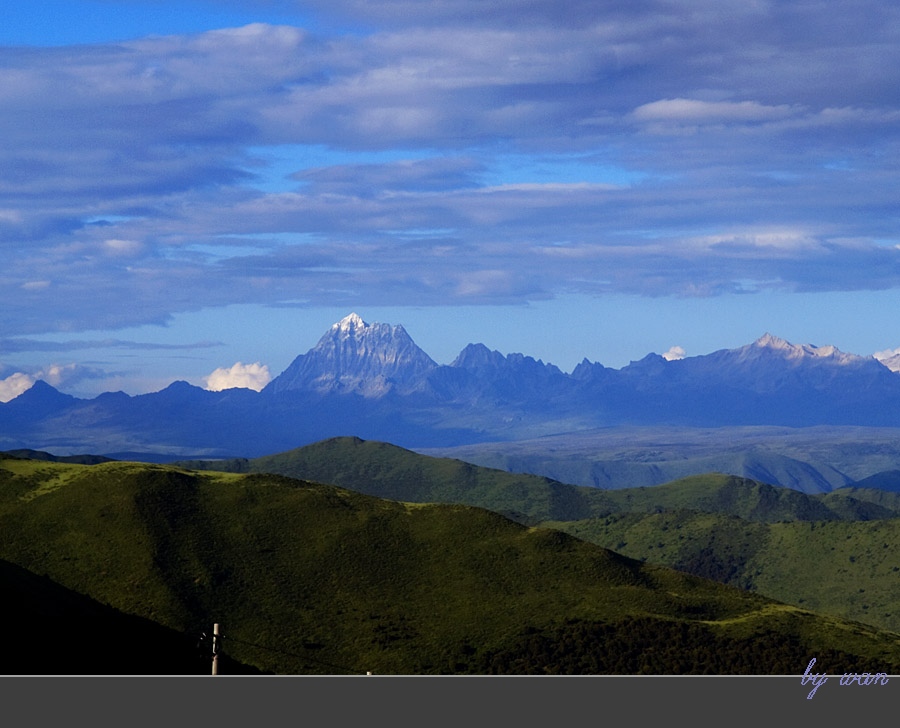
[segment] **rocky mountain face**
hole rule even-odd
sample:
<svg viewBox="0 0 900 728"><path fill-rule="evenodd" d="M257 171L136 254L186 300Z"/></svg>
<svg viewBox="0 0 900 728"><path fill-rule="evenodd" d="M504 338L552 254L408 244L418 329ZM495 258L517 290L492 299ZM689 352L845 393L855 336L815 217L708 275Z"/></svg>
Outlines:
<svg viewBox="0 0 900 728"><path fill-rule="evenodd" d="M313 392L320 394L343 394L356 393L370 398L383 396L389 392L408 393L419 387L424 376L437 367L436 363L416 345L402 326L379 323L368 324L353 312L330 328L313 349L295 359L284 372L266 386L267 392L275 395L290 391Z"/></svg>
<svg viewBox="0 0 900 728"><path fill-rule="evenodd" d="M741 425L780 425L794 427L821 425L900 426L900 376L875 358L843 353L833 347L797 346L767 334L748 346L672 361L653 353L618 370L585 360L570 373L520 353L504 355L481 344L469 344L450 365L438 365L414 343L402 326L366 322L353 313L331 327L311 350L301 355L260 393L240 388L213 393L180 381L157 393L134 396L111 392L90 400L75 399L42 382L0 408L0 449L29 448L103 454L146 451L181 456L264 455L337 435L355 435L411 447L441 447L489 441L520 439L616 425L656 425L710 427Z"/></svg>

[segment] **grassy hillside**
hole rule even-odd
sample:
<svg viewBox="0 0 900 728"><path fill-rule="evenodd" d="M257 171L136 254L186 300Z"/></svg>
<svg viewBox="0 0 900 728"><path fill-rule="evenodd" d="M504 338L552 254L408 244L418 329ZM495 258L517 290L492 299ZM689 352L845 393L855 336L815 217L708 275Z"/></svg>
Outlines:
<svg viewBox="0 0 900 728"><path fill-rule="evenodd" d="M869 492L863 493L854 489L843 489L826 494L808 495L792 489L774 486L734 476L712 473L704 475L687 477L659 486L624 489L608 492L607 499L613 506L608 513L650 513L664 511L688 510L738 517L752 522L771 523L786 521L855 521L900 517L900 498L885 497L877 499Z"/></svg>
<svg viewBox="0 0 900 728"><path fill-rule="evenodd" d="M900 631L900 612L894 607L900 597L898 574L892 571L900 541L887 540L878 545L879 565L874 571L849 565L850 555L876 552L872 534L879 532L869 521L884 520L883 529L892 530L900 516L900 494L876 489L843 488L824 494L811 495L723 474L693 476L663 485L609 491L560 484L537 476L515 475L450 459L427 457L383 443L341 437L271 457L207 465L251 471L270 471L334 483L379 496L410 501L461 502L501 511L531 525L542 523L638 559L664 565L749 590L792 604ZM795 531L802 535L807 527L819 535L817 551L808 549L804 537L788 537ZM848 522L846 530L822 529L816 524ZM820 542L827 535L835 541Z"/></svg>
<svg viewBox="0 0 900 728"><path fill-rule="evenodd" d="M97 455L92 455L88 454L65 456L59 456L43 451L27 449L18 449L0 452L0 457L37 460L42 460L56 462L73 463L90 465L105 462L109 462L113 458Z"/></svg>
<svg viewBox="0 0 900 728"><path fill-rule="evenodd" d="M799 673L813 654L847 670L896 670L900 665L900 637L777 603L717 583L635 561L557 531L526 527L489 511L456 505L420 505L382 500L339 488L270 475L207 473L137 463L105 463L92 466L5 459L0 462L0 558L101 603L185 634L196 634L219 621L227 654L260 670L282 673L487 673L491 672L704 673Z"/></svg>
<svg viewBox="0 0 900 728"><path fill-rule="evenodd" d="M432 458L386 443L341 436L283 453L249 460L187 461L176 464L182 467L241 473L271 473L336 485L381 498L418 503L456 503L482 507L528 523L552 519L569 520L586 517L616 507L606 492L591 488L575 488L540 476L520 475L473 465L449 458Z"/></svg>
<svg viewBox="0 0 900 728"><path fill-rule="evenodd" d="M553 522L546 524L637 559L668 566L757 592L791 604L900 632L900 518L867 522L789 522L766 524L749 522L736 517L684 511L647 515L634 513L575 522Z"/></svg>
<svg viewBox="0 0 900 728"><path fill-rule="evenodd" d="M716 474L689 477L665 485L608 491L590 487L566 485L540 476L517 474L473 465L455 459L428 457L390 444L347 437L331 439L284 453L250 460L194 461L179 463L185 467L247 473L275 473L308 480L330 483L379 497L410 502L438 502L461 503L490 509L528 523L578 520L621 512L650 512L675 509L689 509L741 516L752 521L773 522L783 520L856 520L900 516L900 498L883 498L879 503L843 488L840 494L807 495L788 488L775 487L738 477Z"/></svg>

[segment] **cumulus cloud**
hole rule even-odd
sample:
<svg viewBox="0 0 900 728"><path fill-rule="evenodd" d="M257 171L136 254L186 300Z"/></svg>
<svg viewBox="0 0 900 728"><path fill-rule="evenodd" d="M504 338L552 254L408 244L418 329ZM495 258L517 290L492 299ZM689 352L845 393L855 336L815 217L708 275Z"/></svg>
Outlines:
<svg viewBox="0 0 900 728"><path fill-rule="evenodd" d="M54 364L50 366L45 370L39 373L39 378L42 379L52 386L56 387L66 382L70 382L77 377L81 378L85 376L84 372L79 370L83 368L73 363L64 365Z"/></svg>
<svg viewBox="0 0 900 728"><path fill-rule="evenodd" d="M258 362L250 364L245 364L238 362L229 368L218 368L205 378L206 389L212 391L219 391L232 388L247 388L259 391L272 379L268 367Z"/></svg>
<svg viewBox="0 0 900 728"><path fill-rule="evenodd" d="M676 345L677 346L673 346L661 356L668 361L673 361L682 359L685 357L686 353L684 348Z"/></svg>
<svg viewBox="0 0 900 728"><path fill-rule="evenodd" d="M36 380L31 376L22 372L17 372L8 376L4 379L0 380L0 402L8 402L31 388Z"/></svg>
<svg viewBox="0 0 900 728"><path fill-rule="evenodd" d="M10 374L0 381L0 402L6 402L18 396L32 387L36 381L43 380L55 388L68 389L86 380L103 379L107 377L109 373L97 368L74 363L67 364L52 364L43 368L27 371L17 371Z"/></svg>

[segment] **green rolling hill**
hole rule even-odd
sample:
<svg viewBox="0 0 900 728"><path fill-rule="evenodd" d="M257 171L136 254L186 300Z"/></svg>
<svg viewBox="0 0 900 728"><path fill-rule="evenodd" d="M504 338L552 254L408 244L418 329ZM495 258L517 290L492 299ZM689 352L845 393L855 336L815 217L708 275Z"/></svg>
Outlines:
<svg viewBox="0 0 900 728"><path fill-rule="evenodd" d="M426 457L388 444L349 438L337 438L262 459L192 464L250 472L273 472L336 484L378 496L409 501L435 501L465 503L503 512L525 523L556 528L643 561L661 564L762 594L792 604L900 631L900 581L894 567L899 567L900 541L892 535L900 525L900 493L871 488L841 488L828 493L806 494L733 476L714 474L687 477L664 485L606 491L588 487L566 485L538 476L512 474L451 459Z"/></svg>
<svg viewBox="0 0 900 728"><path fill-rule="evenodd" d="M733 585L795 605L897 631L900 625L900 520L758 523L750 522L736 517L692 511L673 511L654 514L631 513L573 522L549 522L544 524L649 563L657 563Z"/></svg>
<svg viewBox="0 0 900 728"><path fill-rule="evenodd" d="M487 510L460 505L415 504L379 499L342 488L267 474L228 474L135 463L69 464L17 459L0 460L0 559L105 606L189 636L220 622L226 654L250 668L272 673L379 674L510 673L799 674L812 654L848 670L890 671L900 667L900 636L780 603L711 581L634 560L555 530L529 527Z"/></svg>
<svg viewBox="0 0 900 728"><path fill-rule="evenodd" d="M181 467L239 473L272 473L333 484L379 497L410 502L439 502L460 503L486 508L532 524L549 520L571 521L619 512L652 512L661 510L690 509L740 516L754 521L773 522L783 520L863 520L900 516L900 497L845 489L826 494L808 495L792 489L767 485L740 477L717 474L692 476L659 486L611 490L569 485L543 477L477 466L456 459L425 456L390 444L343 436L262 458L212 461L183 461Z"/></svg>

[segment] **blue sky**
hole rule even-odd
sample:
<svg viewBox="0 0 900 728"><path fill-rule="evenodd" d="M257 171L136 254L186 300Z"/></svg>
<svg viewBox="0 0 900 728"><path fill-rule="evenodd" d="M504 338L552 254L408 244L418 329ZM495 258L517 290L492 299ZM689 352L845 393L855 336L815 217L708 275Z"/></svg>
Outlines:
<svg viewBox="0 0 900 728"><path fill-rule="evenodd" d="M76 396L155 391L180 378L204 387L209 382L260 385L314 345L330 325L353 310L367 320L402 324L434 360L447 364L469 342L534 356L569 371L584 357L614 367L679 346L689 356L743 345L768 332L789 339L866 355L900 347L900 77L900 8L886 0L853 2L757 0L516 1L452 0L208 0L7 2L0 34L0 227L0 400L8 400L39 377Z"/></svg>

